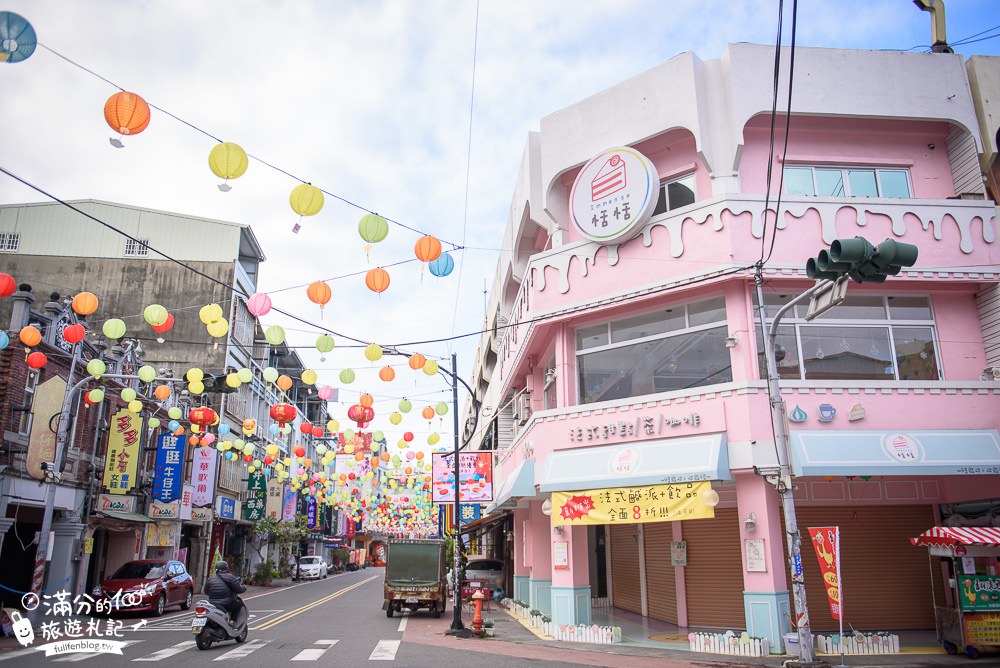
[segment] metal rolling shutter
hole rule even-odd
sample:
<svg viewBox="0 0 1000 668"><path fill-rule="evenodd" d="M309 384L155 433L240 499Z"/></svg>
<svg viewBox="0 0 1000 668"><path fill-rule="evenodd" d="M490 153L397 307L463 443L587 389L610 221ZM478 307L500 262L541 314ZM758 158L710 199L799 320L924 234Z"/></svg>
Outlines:
<svg viewBox="0 0 1000 668"><path fill-rule="evenodd" d="M637 535L638 527L634 525L610 525L611 553L612 591L612 606L642 615L640 584L639 561Z"/></svg>
<svg viewBox="0 0 1000 668"><path fill-rule="evenodd" d="M688 520L683 523L683 539L687 544L687 564L685 575L689 626L713 627L737 630L746 627L743 593L744 589L742 559L739 531L739 521L736 509L715 509L715 519Z"/></svg>
<svg viewBox="0 0 1000 668"><path fill-rule="evenodd" d="M864 631L899 629L927 629L935 627L927 549L912 546L909 540L934 524L931 506L855 506L851 507L796 507L797 524L803 537L802 551L808 608L813 630L836 630L839 624L831 615L816 556L807 532L808 527L839 526L841 537L841 560L845 631L849 627ZM940 572L937 568L934 585L938 601L944 601ZM787 541L783 548L787 556Z"/></svg>
<svg viewBox="0 0 1000 668"><path fill-rule="evenodd" d="M645 558L648 616L657 619L677 624L678 620L676 594L675 568L671 564L670 546L672 539L672 524L668 522L650 523L644 525Z"/></svg>

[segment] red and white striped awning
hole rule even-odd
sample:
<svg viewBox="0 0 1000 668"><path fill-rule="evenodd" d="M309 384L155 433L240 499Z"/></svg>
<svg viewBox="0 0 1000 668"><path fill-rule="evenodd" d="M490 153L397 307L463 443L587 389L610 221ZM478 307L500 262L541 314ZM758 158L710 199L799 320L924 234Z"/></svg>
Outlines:
<svg viewBox="0 0 1000 668"><path fill-rule="evenodd" d="M933 527L918 536L910 539L912 544L916 546L924 546L935 545L940 546L963 545L989 546L1000 547L1000 527Z"/></svg>

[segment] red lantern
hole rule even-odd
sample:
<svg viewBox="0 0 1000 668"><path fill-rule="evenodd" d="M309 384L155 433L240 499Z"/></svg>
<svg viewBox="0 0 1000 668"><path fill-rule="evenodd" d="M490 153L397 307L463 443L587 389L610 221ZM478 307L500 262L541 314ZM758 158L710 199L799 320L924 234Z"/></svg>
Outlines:
<svg viewBox="0 0 1000 668"><path fill-rule="evenodd" d="M365 423L371 422L374 417L374 411L371 407L358 404L354 404L348 410L348 418L357 423L360 429Z"/></svg>
<svg viewBox="0 0 1000 668"><path fill-rule="evenodd" d="M311 432L314 437L319 438L323 436L324 432L324 428L319 425L313 425Z"/></svg>
<svg viewBox="0 0 1000 668"><path fill-rule="evenodd" d="M37 352L32 352L27 357L27 365L33 369L39 369L45 366L47 359L43 353Z"/></svg>
<svg viewBox="0 0 1000 668"><path fill-rule="evenodd" d="M253 461L253 457L249 454L245 454L243 458L246 463L250 463Z"/></svg>
<svg viewBox="0 0 1000 668"><path fill-rule="evenodd" d="M312 431L312 425L307 422L302 422L299 428L302 434L310 434Z"/></svg>
<svg viewBox="0 0 1000 668"><path fill-rule="evenodd" d="M299 445L297 445L294 449L294 454L298 457L304 457L305 455L305 450L303 446Z"/></svg>
<svg viewBox="0 0 1000 668"><path fill-rule="evenodd" d="M294 420L297 414L296 408L291 405L282 403L270 407L270 417L281 425L283 425Z"/></svg>
<svg viewBox="0 0 1000 668"><path fill-rule="evenodd" d="M218 418L217 413L212 409L208 407L198 407L191 410L188 416L188 420L193 424L201 426L208 426L214 424Z"/></svg>
<svg viewBox="0 0 1000 668"><path fill-rule="evenodd" d="M152 329L158 334L162 334L168 331L173 327L175 320L172 314L168 313L166 320L162 324L158 325L151 325Z"/></svg>
<svg viewBox="0 0 1000 668"><path fill-rule="evenodd" d="M0 273L0 297L7 297L13 294L17 287L15 279L7 273Z"/></svg>
<svg viewBox="0 0 1000 668"><path fill-rule="evenodd" d="M81 324L71 324L63 329L62 335L65 341L71 344L77 343L83 340L86 334L86 328Z"/></svg>
<svg viewBox="0 0 1000 668"><path fill-rule="evenodd" d="M407 442L409 442L413 440L414 436L412 432L405 432L403 435L403 440Z"/></svg>

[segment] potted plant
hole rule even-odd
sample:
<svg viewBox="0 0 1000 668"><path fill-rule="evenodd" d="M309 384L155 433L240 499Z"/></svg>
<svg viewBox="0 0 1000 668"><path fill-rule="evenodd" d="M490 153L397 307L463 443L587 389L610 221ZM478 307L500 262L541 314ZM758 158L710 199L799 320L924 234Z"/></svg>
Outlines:
<svg viewBox="0 0 1000 668"><path fill-rule="evenodd" d="M494 637L495 624L495 620L491 618L485 618L483 622L483 630L486 637Z"/></svg>

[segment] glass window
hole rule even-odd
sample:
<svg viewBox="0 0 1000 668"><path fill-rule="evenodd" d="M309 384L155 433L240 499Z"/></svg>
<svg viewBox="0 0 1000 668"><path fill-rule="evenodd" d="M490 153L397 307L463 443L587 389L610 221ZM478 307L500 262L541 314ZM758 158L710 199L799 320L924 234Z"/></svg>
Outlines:
<svg viewBox="0 0 1000 668"><path fill-rule="evenodd" d="M902 170L879 170L879 176L881 188L881 197L894 198L910 198L911 194L906 171Z"/></svg>
<svg viewBox="0 0 1000 668"><path fill-rule="evenodd" d="M844 180L843 171L839 169L816 169L817 194L820 196L835 197L843 197L845 193L844 188Z"/></svg>
<svg viewBox="0 0 1000 668"><path fill-rule="evenodd" d="M893 327L892 332L894 340L896 361L899 371L900 380L941 380L937 362L932 327Z"/></svg>
<svg viewBox="0 0 1000 668"><path fill-rule="evenodd" d="M883 296L854 295L848 294L843 303L820 315L815 319L836 320L886 320L886 311Z"/></svg>
<svg viewBox="0 0 1000 668"><path fill-rule="evenodd" d="M801 326L800 331L802 357L806 380L834 379L845 380L893 380L895 376L890 344L888 327Z"/></svg>
<svg viewBox="0 0 1000 668"><path fill-rule="evenodd" d="M652 215L657 215L691 204L695 202L695 178L694 173L680 178L661 183L657 203Z"/></svg>
<svg viewBox="0 0 1000 668"><path fill-rule="evenodd" d="M689 325L693 327L718 322L722 322L726 321L725 301L723 297L719 297L712 299L694 303L688 306L689 321Z"/></svg>
<svg viewBox="0 0 1000 668"><path fill-rule="evenodd" d="M783 170L784 185L786 194L794 196L813 196L816 194L813 180L813 174L812 169L799 167L789 167L785 166Z"/></svg>
<svg viewBox="0 0 1000 668"><path fill-rule="evenodd" d="M576 335L576 342L578 350L607 345L608 341L608 328L607 324L602 324L597 326L583 327L577 330Z"/></svg>
<svg viewBox="0 0 1000 668"><path fill-rule="evenodd" d="M931 310L929 298L925 297L895 296L888 296L889 317L893 320L912 320L931 321L933 318Z"/></svg>
<svg viewBox="0 0 1000 668"><path fill-rule="evenodd" d="M685 327L685 315L683 307L656 311L615 321L610 323L611 333L611 342L616 343L631 340L682 329Z"/></svg>
<svg viewBox="0 0 1000 668"><path fill-rule="evenodd" d="M878 197L878 192L875 176L875 171L870 169L853 169L849 170L850 196L855 197Z"/></svg>

